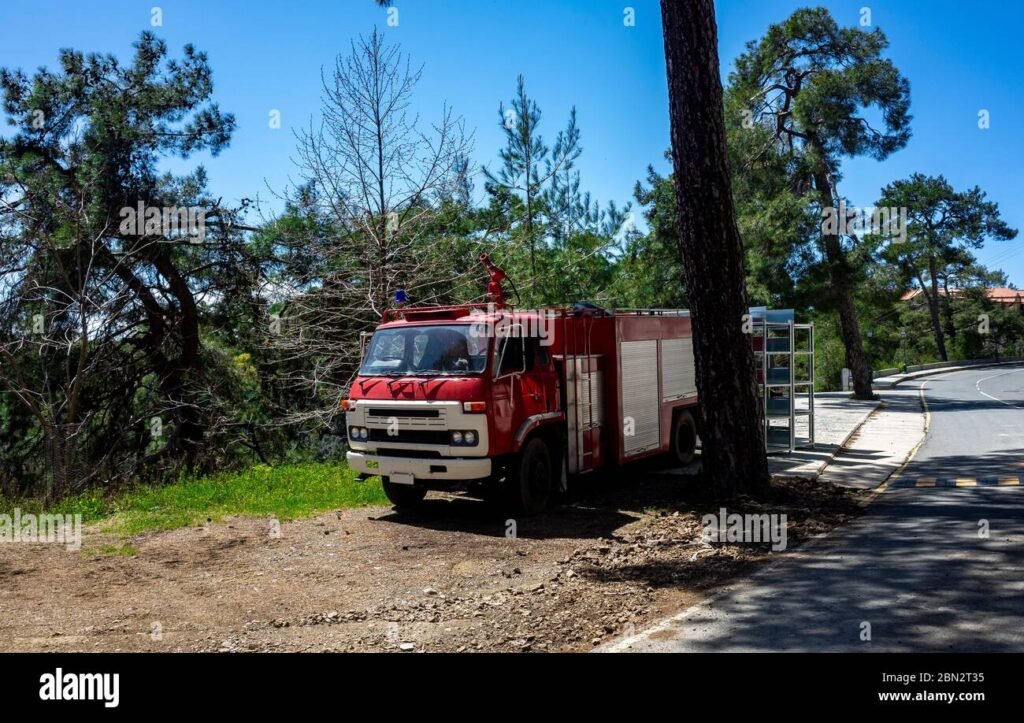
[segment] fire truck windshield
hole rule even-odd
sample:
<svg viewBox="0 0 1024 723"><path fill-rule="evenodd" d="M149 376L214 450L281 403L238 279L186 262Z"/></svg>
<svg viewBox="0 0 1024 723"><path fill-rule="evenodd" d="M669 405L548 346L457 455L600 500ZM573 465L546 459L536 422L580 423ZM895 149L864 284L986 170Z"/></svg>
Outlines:
<svg viewBox="0 0 1024 723"><path fill-rule="evenodd" d="M363 376L447 375L452 376L482 373L486 367L489 338L479 325L463 324L448 325L429 325L382 329L374 332L359 373Z"/></svg>

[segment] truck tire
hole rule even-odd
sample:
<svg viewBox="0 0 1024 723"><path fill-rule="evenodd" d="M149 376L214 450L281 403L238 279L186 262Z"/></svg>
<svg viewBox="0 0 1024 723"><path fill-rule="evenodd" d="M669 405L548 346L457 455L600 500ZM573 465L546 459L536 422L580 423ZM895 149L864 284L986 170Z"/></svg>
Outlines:
<svg viewBox="0 0 1024 723"><path fill-rule="evenodd" d="M507 500L511 510L528 516L539 514L546 509L556 489L556 481L552 454L546 442L537 436L527 442L517 459L512 463L512 473L507 482Z"/></svg>
<svg viewBox="0 0 1024 723"><path fill-rule="evenodd" d="M385 494L395 507L399 509L413 509L421 505L426 495L426 488L402 484L391 483L387 477L382 477L382 484Z"/></svg>
<svg viewBox="0 0 1024 723"><path fill-rule="evenodd" d="M684 410L674 415L670 443L670 455L672 462L682 466L689 465L693 460L695 455L697 439L696 424L690 410Z"/></svg>

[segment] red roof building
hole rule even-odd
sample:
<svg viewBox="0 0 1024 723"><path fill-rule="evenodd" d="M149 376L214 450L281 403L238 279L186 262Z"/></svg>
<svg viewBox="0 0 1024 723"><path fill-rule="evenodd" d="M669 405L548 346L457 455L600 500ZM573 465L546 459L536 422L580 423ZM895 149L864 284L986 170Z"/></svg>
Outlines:
<svg viewBox="0 0 1024 723"><path fill-rule="evenodd" d="M985 294L987 298L995 303L1010 305L1024 302L1024 291L1004 287L986 288ZM901 298L902 301L912 301L923 295L921 289L913 289L904 293ZM951 288L948 295L953 298L962 297L966 291L958 288ZM946 295L945 289L940 288L939 293L940 297Z"/></svg>

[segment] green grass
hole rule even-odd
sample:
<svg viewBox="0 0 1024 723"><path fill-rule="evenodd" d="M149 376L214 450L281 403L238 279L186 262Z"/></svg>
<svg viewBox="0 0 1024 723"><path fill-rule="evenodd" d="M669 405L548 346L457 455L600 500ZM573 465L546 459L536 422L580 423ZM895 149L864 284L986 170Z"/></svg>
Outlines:
<svg viewBox="0 0 1024 723"><path fill-rule="evenodd" d="M77 495L65 498L58 503L48 507L44 506L41 500L32 498L0 498L0 512L10 513L16 507L21 509L23 513L31 513L80 514L84 523L94 522L106 518L115 511L116 500L112 500L104 491L96 489Z"/></svg>
<svg viewBox="0 0 1024 723"><path fill-rule="evenodd" d="M93 491L67 498L46 511L64 514L81 514L84 523L99 522L102 530L123 536L202 524L209 520L216 522L233 515L277 518L283 521L309 516L331 509L388 504L378 479L357 483L354 471L342 464L315 464L311 463L276 466L257 465L238 472L225 472L206 477L182 480L173 484L154 488L143 487L112 497ZM26 512L41 511L39 503L3 501L2 508L19 506ZM116 554L134 554L118 550Z"/></svg>

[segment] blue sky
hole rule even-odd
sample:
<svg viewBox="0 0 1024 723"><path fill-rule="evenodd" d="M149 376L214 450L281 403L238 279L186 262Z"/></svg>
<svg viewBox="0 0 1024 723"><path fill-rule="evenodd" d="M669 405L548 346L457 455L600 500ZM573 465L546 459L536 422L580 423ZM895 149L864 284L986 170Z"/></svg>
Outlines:
<svg viewBox="0 0 1024 723"><path fill-rule="evenodd" d="M280 190L294 174L292 128L308 123L319 104L320 69L348 48L349 40L378 26L416 62L425 65L415 104L425 121L435 117L446 100L475 132L475 163L494 163L502 141L496 108L513 93L520 72L544 113L542 129L549 142L564 124L570 107L576 105L585 151L579 165L585 187L603 201L627 202L649 163L667 173L664 154L669 142L665 72L658 3L654 0L522 0L398 0L398 27L387 27L385 13L370 0L251 0L244 2L182 0L83 2L68 0L6 0L0 30L0 67L54 66L58 48L111 52L127 58L140 31L151 27L151 7L161 7L163 25L154 29L176 55L188 41L210 54L217 102L236 116L238 127L230 148L216 158L200 158L209 172L211 189L227 201L257 196L273 202L267 187ZM841 190L855 205L871 205L884 184L915 172L946 175L956 188L979 185L998 203L1011 226L1023 228L1024 105L1021 78L1024 67L1019 30L1024 24L1024 4L1016 0L958 1L836 0L823 2L841 24L857 25L863 6L891 40L890 56L912 84L913 137L908 147L881 163L868 159L846 160ZM804 4L783 0L717 0L723 74L748 41ZM977 254L982 261L1007 271L1014 283L1024 285L1024 234L1014 241L993 243ZM990 112L991 128L978 129L978 111ZM282 129L269 128L270 111L281 111ZM627 28L623 21L626 6L635 9L635 26Z"/></svg>

